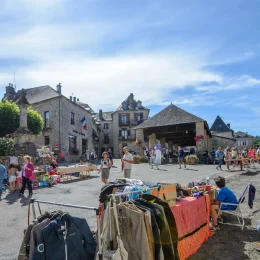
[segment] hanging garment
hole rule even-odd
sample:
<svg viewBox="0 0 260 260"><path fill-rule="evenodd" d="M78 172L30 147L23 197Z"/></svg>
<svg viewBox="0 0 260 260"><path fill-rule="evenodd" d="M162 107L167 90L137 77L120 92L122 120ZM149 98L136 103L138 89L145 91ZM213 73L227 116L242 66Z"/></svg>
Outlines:
<svg viewBox="0 0 260 260"><path fill-rule="evenodd" d="M42 230L41 234L36 247L33 254L33 260L49 260L47 259L64 260L65 258L65 242L62 228L62 223L66 224L66 236L67 252L68 260L92 260L95 258L96 244L90 229L85 219L78 218L65 214L62 218L58 217Z"/></svg>
<svg viewBox="0 0 260 260"><path fill-rule="evenodd" d="M148 239L145 225L143 212L141 213L134 210L128 208L124 205L121 204L116 206L118 216L119 228L121 235L122 240L125 247L129 255L129 259L142 260L152 259L151 251L150 251Z"/></svg>
<svg viewBox="0 0 260 260"><path fill-rule="evenodd" d="M97 260L98 260L98 257L99 253L103 253L103 260L128 260L128 253L125 248L122 240L119 225L116 207L116 204L115 197L112 197L112 201L108 203L107 209L103 212L104 218L102 219L103 223L102 222L101 237L100 236L101 240L102 247L98 253L97 254ZM112 232L117 235L116 236L117 248L118 249L114 250L112 240L113 235ZM114 220L115 226L114 224L115 229L112 229L111 222L112 221L113 222ZM111 202L112 204L112 210L111 207Z"/></svg>
<svg viewBox="0 0 260 260"><path fill-rule="evenodd" d="M155 203L151 203L143 199L137 199L138 202L143 205L153 210L153 211L155 215L158 226L160 230L160 236L164 259L175 259L175 256L174 249L171 237L169 226L163 209L160 205Z"/></svg>
<svg viewBox="0 0 260 260"><path fill-rule="evenodd" d="M251 209L253 208L253 202L255 198L255 194L256 190L254 186L251 184L249 186L248 204Z"/></svg>
<svg viewBox="0 0 260 260"><path fill-rule="evenodd" d="M152 201L162 206L163 206L166 217L170 230L172 240L174 248L175 256L176 256L175 259L177 260L179 259L178 252L178 247L177 249L178 241L178 234L176 222L174 216L168 203L156 197L156 196L144 194L143 196L142 194L142 198L148 201Z"/></svg>
<svg viewBox="0 0 260 260"><path fill-rule="evenodd" d="M31 232L30 239L29 257L29 260L31 260L34 252L34 250L40 237L41 232L51 221L48 219L45 220L38 224L33 227Z"/></svg>
<svg viewBox="0 0 260 260"><path fill-rule="evenodd" d="M135 205L140 208L144 210L145 210L149 211L151 216L151 220L153 236L154 249L155 253L154 252L155 260L163 260L163 253L161 256L162 249L160 237L160 231L157 223L156 220L153 210L140 204L139 202L135 201L134 200Z"/></svg>

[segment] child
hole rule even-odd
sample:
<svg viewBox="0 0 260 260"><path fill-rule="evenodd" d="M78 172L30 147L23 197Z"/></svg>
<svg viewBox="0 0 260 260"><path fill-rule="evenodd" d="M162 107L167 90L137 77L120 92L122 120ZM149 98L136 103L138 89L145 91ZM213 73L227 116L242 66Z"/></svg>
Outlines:
<svg viewBox="0 0 260 260"><path fill-rule="evenodd" d="M108 182L110 171L110 167L112 166L112 162L111 161L108 157L108 153L106 152L105 151L102 155L103 159L101 161L101 166L99 172L101 171L101 174L102 182L105 184L109 183Z"/></svg>
<svg viewBox="0 0 260 260"><path fill-rule="evenodd" d="M10 193L11 193L15 192L15 186L16 176L16 172L17 170L13 164L10 164L8 170L8 174L10 186Z"/></svg>
<svg viewBox="0 0 260 260"><path fill-rule="evenodd" d="M16 186L18 191L20 191L21 187L22 179L22 170L19 164L17 167L16 178L16 182L17 186Z"/></svg>

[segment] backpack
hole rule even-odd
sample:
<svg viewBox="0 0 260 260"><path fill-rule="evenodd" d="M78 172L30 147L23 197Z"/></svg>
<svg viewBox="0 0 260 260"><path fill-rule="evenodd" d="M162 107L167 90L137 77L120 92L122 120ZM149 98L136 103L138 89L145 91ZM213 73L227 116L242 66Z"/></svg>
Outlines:
<svg viewBox="0 0 260 260"><path fill-rule="evenodd" d="M179 157L183 157L184 155L184 150L182 148L181 151L180 149L178 153Z"/></svg>

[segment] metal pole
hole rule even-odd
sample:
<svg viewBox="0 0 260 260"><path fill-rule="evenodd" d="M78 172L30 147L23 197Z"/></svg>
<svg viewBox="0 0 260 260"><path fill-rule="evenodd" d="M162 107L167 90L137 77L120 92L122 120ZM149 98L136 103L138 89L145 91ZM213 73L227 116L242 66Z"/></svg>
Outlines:
<svg viewBox="0 0 260 260"><path fill-rule="evenodd" d="M86 209L93 210L95 211L99 208L95 207L92 207L84 206L69 204L60 203L45 201L38 200L34 200L34 202L36 202L44 204L48 204L60 206L75 208Z"/></svg>
<svg viewBox="0 0 260 260"><path fill-rule="evenodd" d="M98 256L99 260L103 260L103 255L101 250L102 250L101 240L100 225L100 221L99 216L100 208L96 210L97 223L98 237L98 253L99 251Z"/></svg>
<svg viewBox="0 0 260 260"><path fill-rule="evenodd" d="M35 206L34 204L35 200L33 199L32 198L30 202L32 205L33 215L35 221L36 217Z"/></svg>

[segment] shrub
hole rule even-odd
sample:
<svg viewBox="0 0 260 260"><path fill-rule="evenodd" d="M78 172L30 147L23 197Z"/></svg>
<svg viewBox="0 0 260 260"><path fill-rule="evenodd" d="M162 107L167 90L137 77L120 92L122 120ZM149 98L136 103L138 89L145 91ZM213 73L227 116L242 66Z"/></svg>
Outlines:
<svg viewBox="0 0 260 260"><path fill-rule="evenodd" d="M7 154L9 150L12 146L14 144L14 140L10 138L0 138L0 156L2 156L9 155Z"/></svg>

